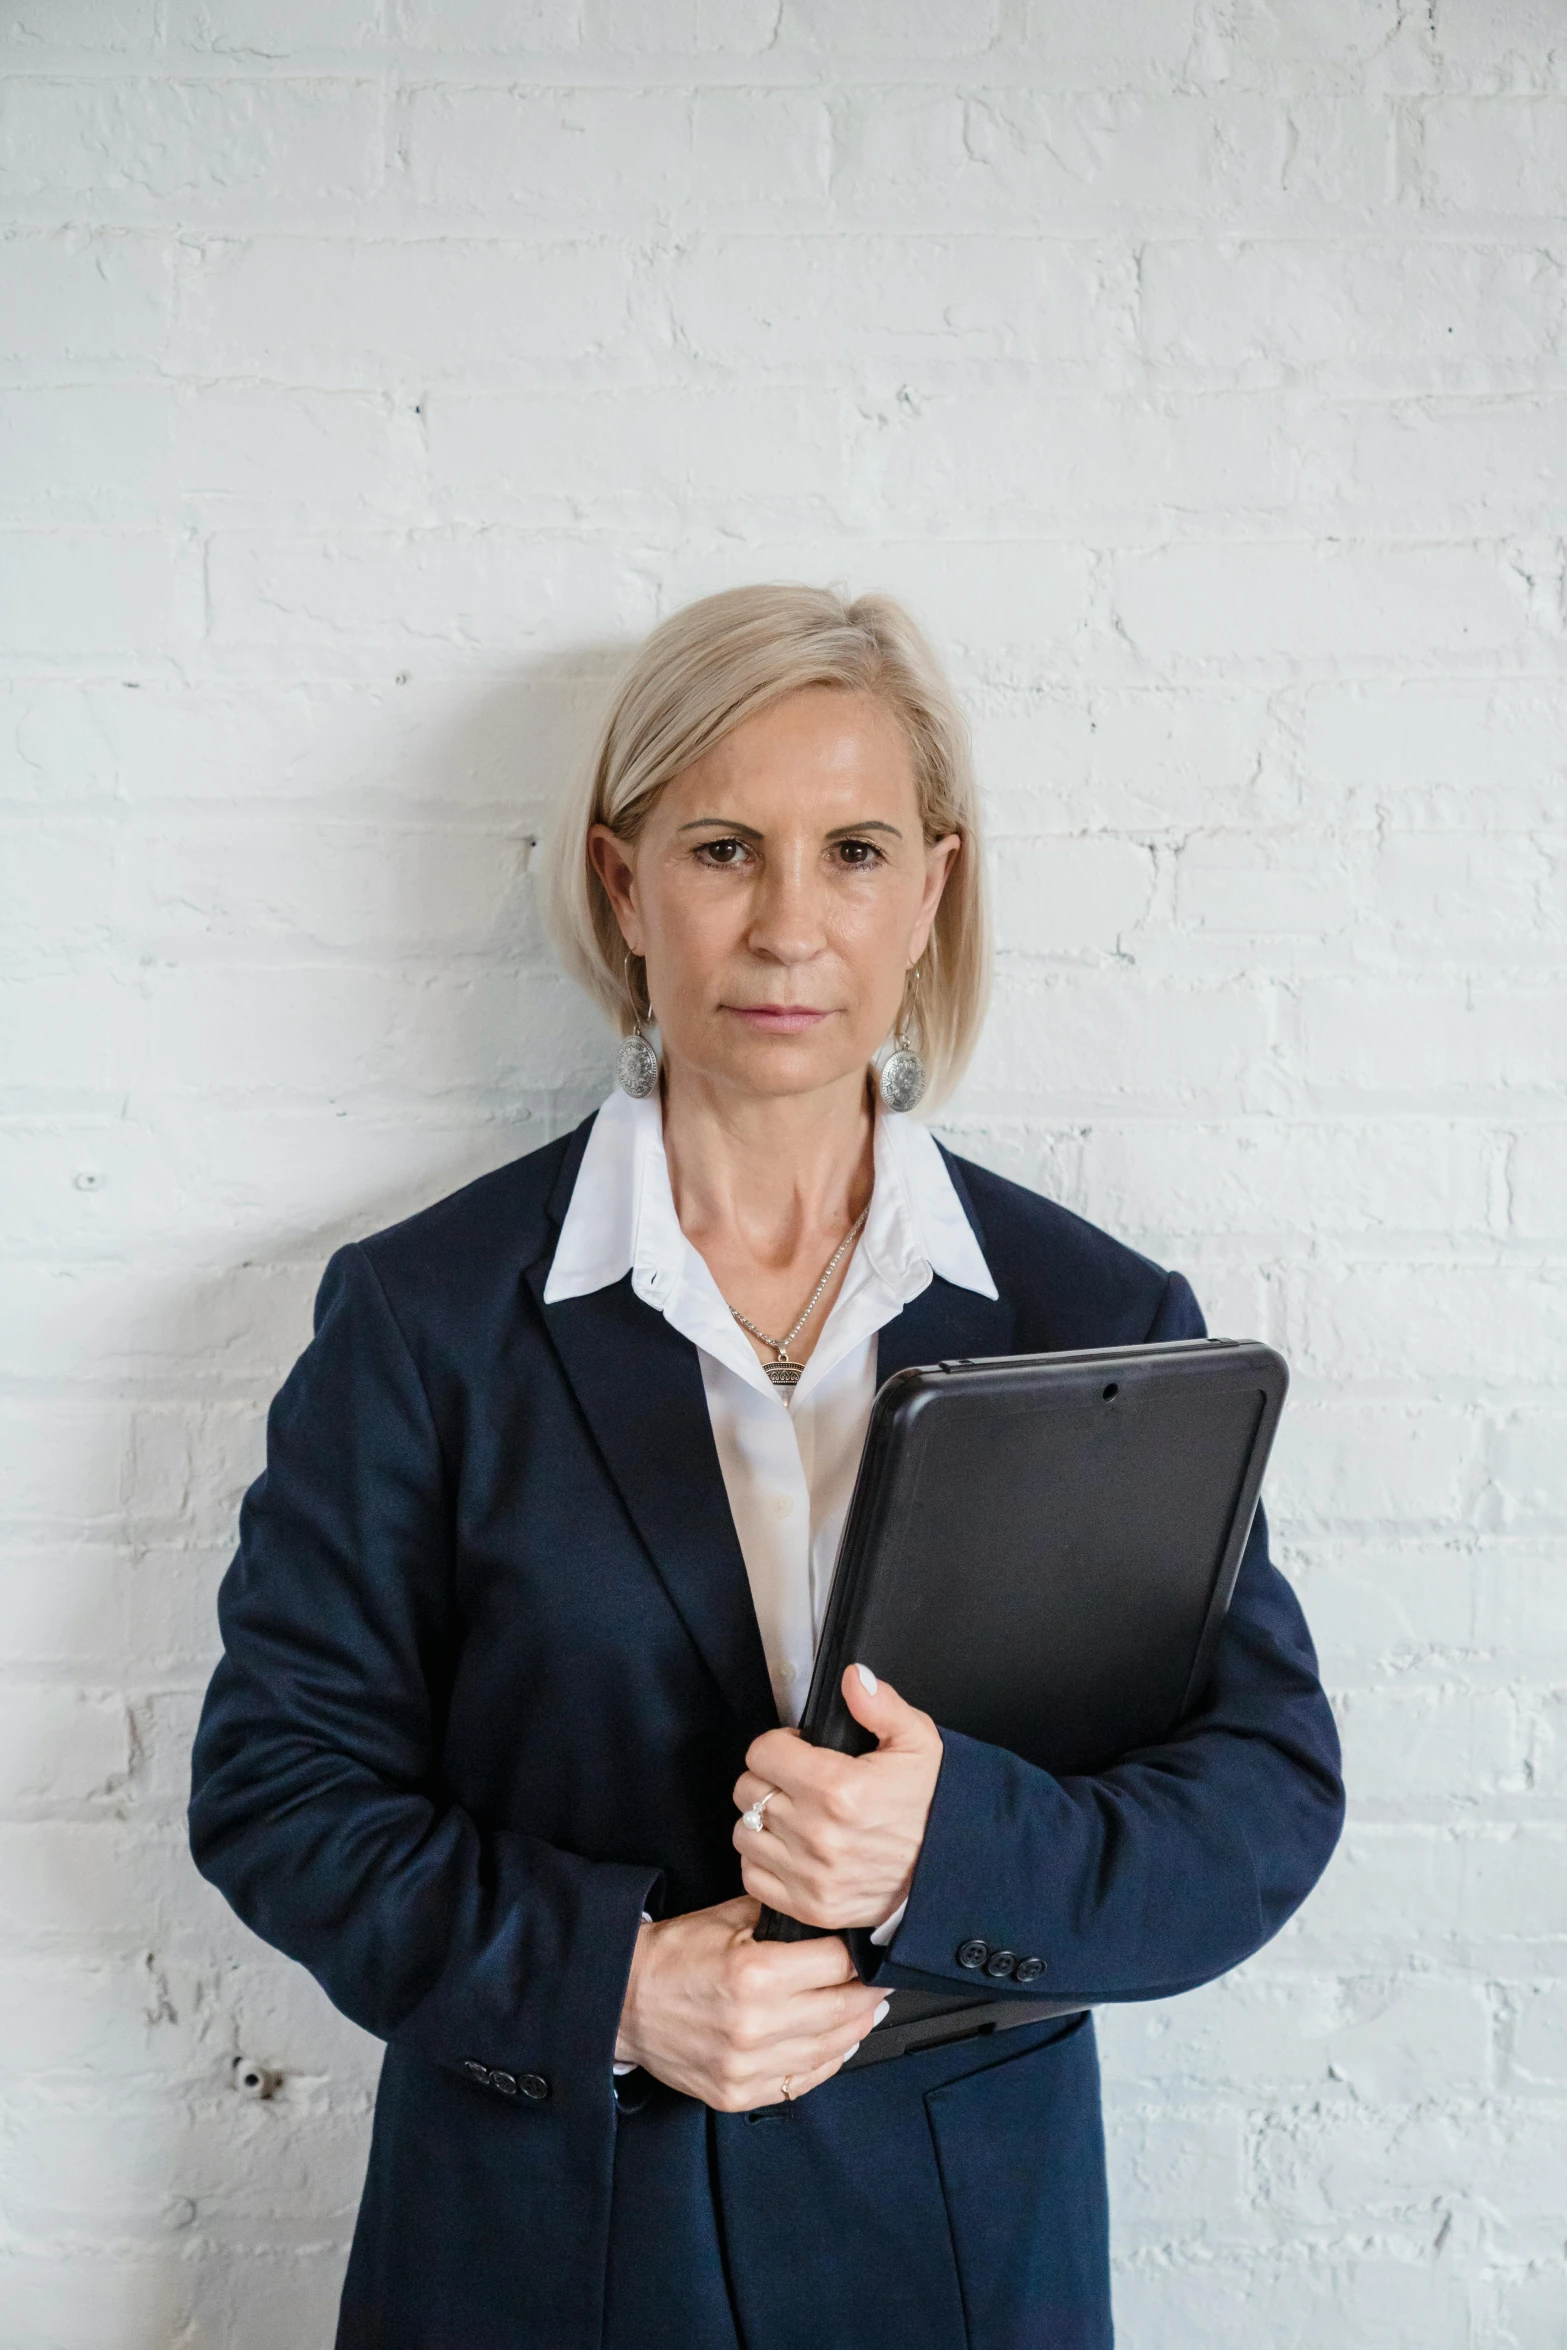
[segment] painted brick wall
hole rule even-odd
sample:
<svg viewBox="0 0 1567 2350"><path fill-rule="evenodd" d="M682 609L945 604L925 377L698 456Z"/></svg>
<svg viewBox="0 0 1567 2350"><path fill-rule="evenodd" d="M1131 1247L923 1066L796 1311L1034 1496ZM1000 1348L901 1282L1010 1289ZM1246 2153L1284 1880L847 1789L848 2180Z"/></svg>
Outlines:
<svg viewBox="0 0 1567 2350"><path fill-rule="evenodd" d="M185 1760L236 1510L327 1251L551 1136L602 1094L609 1047L549 964L529 856L612 657L659 613L719 584L780 574L898 590L947 646L975 717L995 836L1001 960L990 1033L948 1131L1192 1275L1216 1325L1278 1341L1298 1373L1272 1504L1343 1714L1355 1809L1343 1854L1299 1923L1235 1979L1104 2024L1121 2328L1126 2350L1558 2350L1567 2338L1567 1222L1564 557L1567 516L1567 18L1554 0L9 0L0 11L0 466L5 1046L0 1709L0 2335L19 2350L302 2350L325 2343L361 2168L376 2053L196 1881L182 1842Z"/></svg>

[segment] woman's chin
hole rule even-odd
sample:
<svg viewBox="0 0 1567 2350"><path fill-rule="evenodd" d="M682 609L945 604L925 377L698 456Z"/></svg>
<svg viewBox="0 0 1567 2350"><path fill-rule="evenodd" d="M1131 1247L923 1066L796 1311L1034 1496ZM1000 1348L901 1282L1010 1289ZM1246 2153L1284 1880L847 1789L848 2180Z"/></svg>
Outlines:
<svg viewBox="0 0 1567 2350"><path fill-rule="evenodd" d="M866 1073L870 1054L845 1055L842 1038L830 1041L818 1031L772 1034L750 1030L721 1039L721 1048L684 1056L671 1047L666 1056L677 1079L682 1065L700 1080L758 1099L787 1099L840 1087Z"/></svg>

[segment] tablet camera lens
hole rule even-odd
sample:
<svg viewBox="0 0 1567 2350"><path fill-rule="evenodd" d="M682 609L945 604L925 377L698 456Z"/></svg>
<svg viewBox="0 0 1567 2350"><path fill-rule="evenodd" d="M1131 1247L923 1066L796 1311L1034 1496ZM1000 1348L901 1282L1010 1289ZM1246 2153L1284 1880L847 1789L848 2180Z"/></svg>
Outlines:
<svg viewBox="0 0 1567 2350"><path fill-rule="evenodd" d="M1103 1388L1103 1400L1109 1401L1115 1398L1118 1393L1118 1383L1112 1381Z"/></svg>

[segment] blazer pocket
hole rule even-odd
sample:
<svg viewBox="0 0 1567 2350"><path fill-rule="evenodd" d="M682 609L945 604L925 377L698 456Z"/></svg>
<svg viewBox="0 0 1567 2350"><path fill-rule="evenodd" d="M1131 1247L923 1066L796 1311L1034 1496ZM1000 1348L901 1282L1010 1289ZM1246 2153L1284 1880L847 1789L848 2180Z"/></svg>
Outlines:
<svg viewBox="0 0 1567 2350"><path fill-rule="evenodd" d="M925 2101L954 2246L971 2350L1111 2350L1107 2193L1096 2046L1086 2014L1064 2033L926 2092Z"/></svg>

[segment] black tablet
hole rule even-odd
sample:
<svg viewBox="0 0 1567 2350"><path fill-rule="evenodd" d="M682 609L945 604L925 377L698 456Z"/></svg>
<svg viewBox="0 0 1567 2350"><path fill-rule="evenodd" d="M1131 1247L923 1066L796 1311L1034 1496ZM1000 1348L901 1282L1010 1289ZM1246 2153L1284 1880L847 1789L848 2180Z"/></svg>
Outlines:
<svg viewBox="0 0 1567 2350"><path fill-rule="evenodd" d="M898 1372L877 1392L800 1729L812 1742L855 1754L875 1743L848 1712L839 1688L845 1666L860 1660L943 1726L997 1744L1058 1775L1094 1772L1169 1735L1197 1698L1238 1570L1289 1377L1283 1358L1261 1343L1209 1339L1094 1351L945 1362ZM758 1937L791 1940L811 1930L764 1910Z"/></svg>

